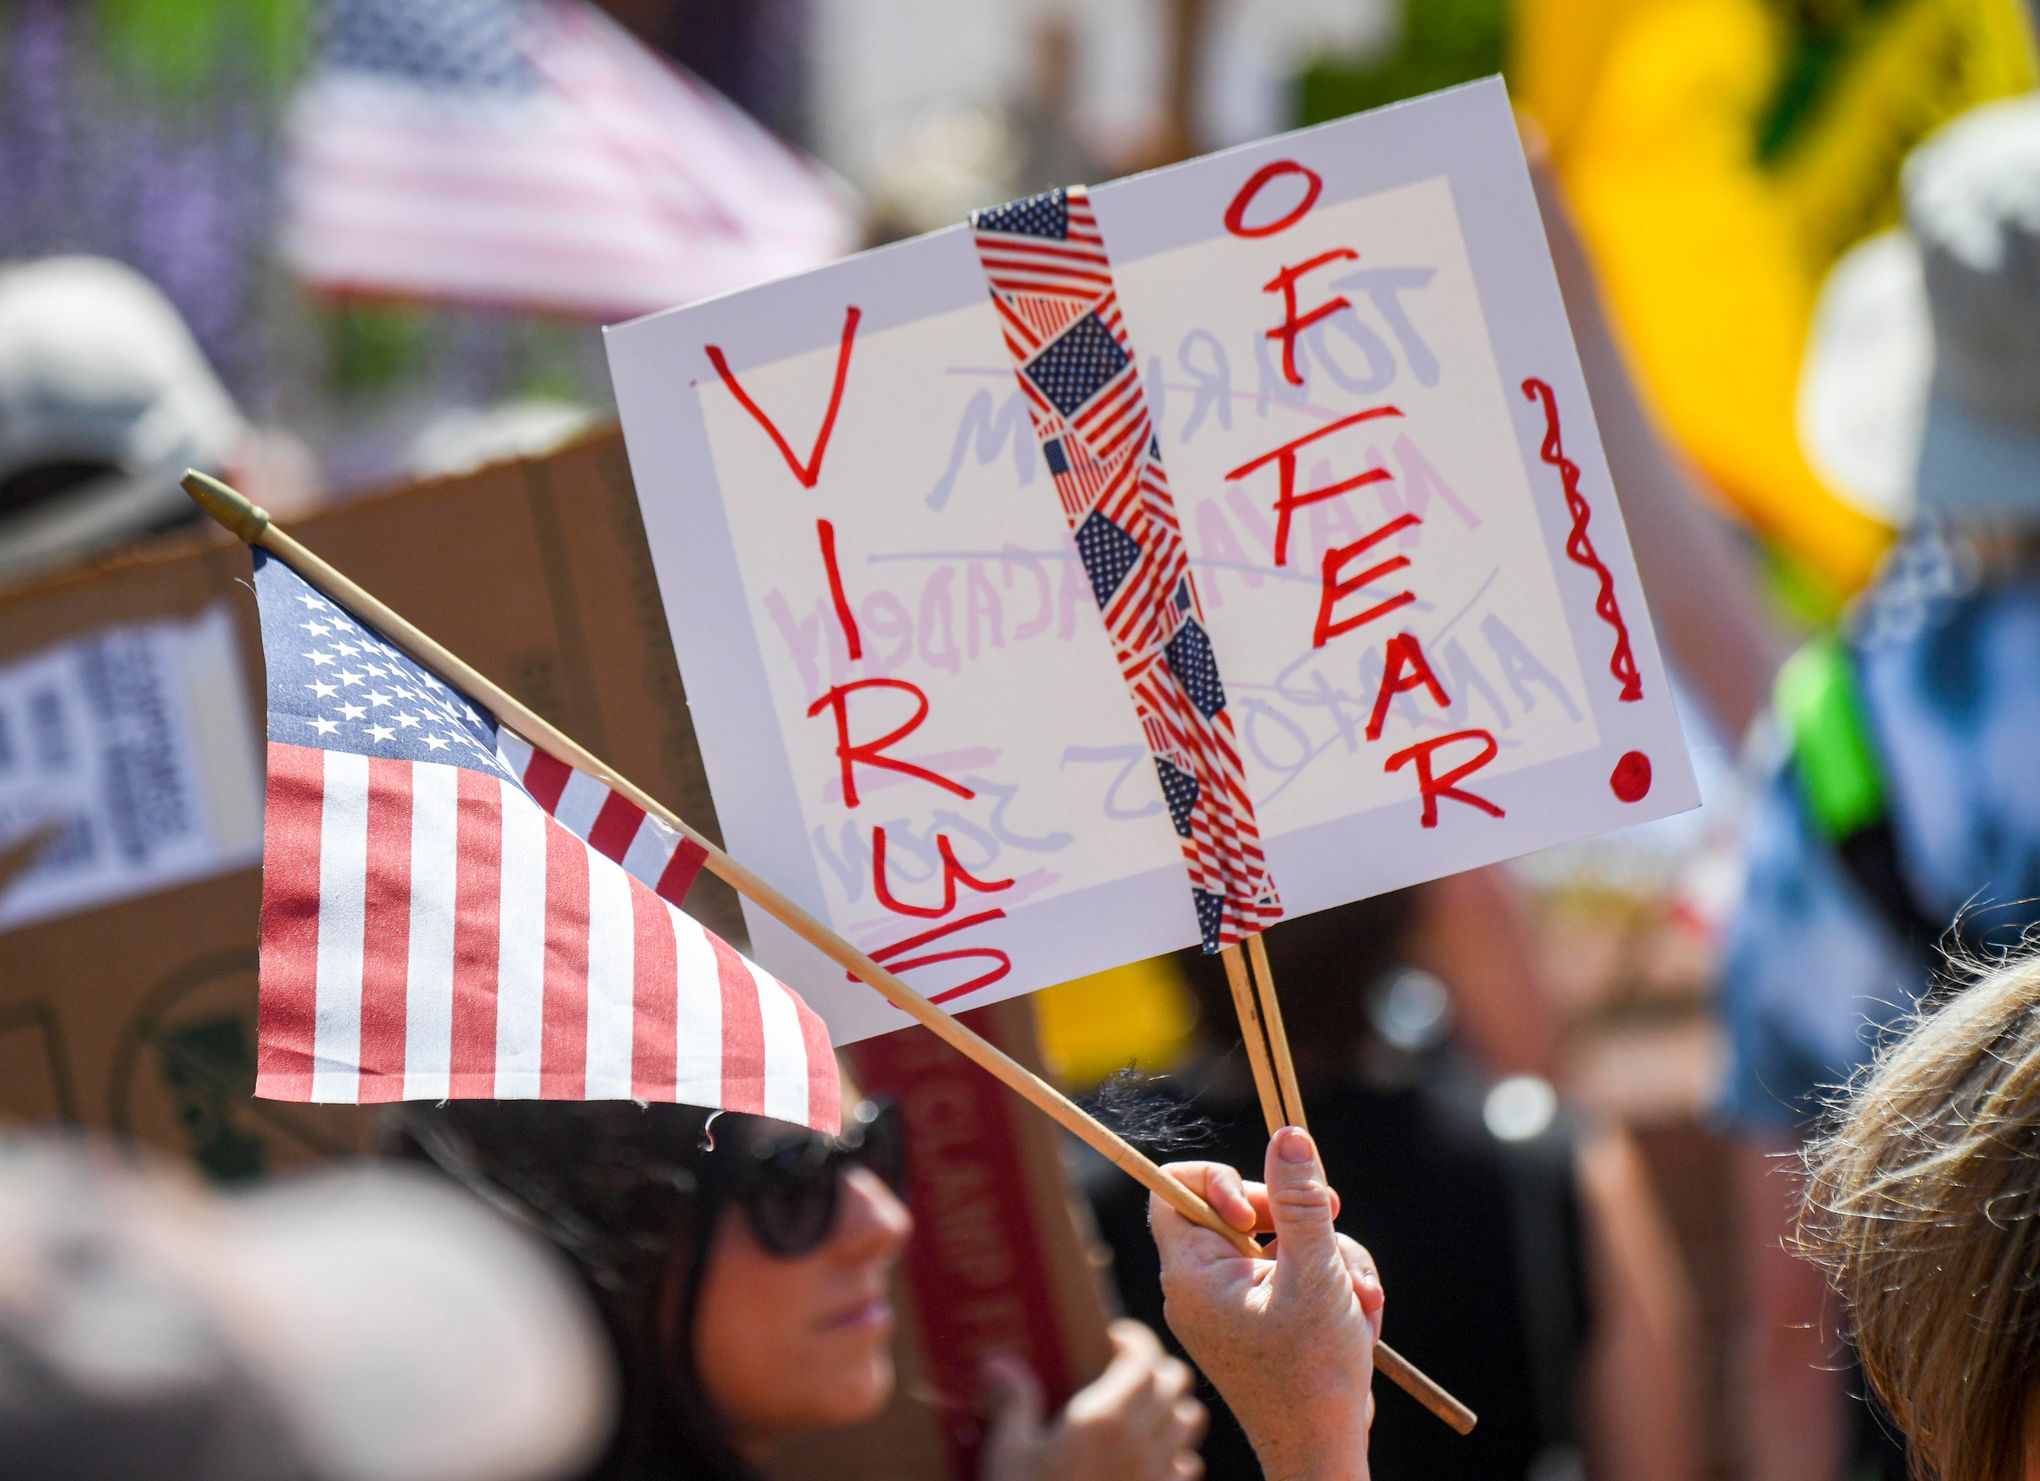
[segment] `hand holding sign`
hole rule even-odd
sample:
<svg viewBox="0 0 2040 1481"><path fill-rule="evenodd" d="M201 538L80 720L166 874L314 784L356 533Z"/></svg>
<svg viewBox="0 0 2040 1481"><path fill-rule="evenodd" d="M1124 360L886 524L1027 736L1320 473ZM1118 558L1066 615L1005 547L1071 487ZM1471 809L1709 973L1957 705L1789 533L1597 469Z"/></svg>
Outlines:
<svg viewBox="0 0 2040 1481"><path fill-rule="evenodd" d="M1366 1437L1375 1409L1366 1384L1379 1349L1384 1299L1381 1281L1367 1252L1333 1228L1338 1205L1308 1133L1288 1128L1270 1141L1264 1184L1245 1184L1230 1167L1206 1163L1172 1164L1167 1171L1206 1198L1233 1227L1273 1229L1277 1242L1262 1256L1244 1258L1208 1230L1193 1226L1160 1202L1150 1208L1151 1227L1160 1254L1169 1325L1237 1415L1268 1475L1366 1476Z"/></svg>

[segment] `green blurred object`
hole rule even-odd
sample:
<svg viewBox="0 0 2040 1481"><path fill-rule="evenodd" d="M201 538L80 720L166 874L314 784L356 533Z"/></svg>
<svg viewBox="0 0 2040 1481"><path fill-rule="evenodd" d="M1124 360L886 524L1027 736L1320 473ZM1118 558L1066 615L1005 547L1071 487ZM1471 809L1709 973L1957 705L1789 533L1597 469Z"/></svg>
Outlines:
<svg viewBox="0 0 2040 1481"><path fill-rule="evenodd" d="M1784 33L1785 57L1757 127L1756 156L1760 163L1771 164L1779 160L1840 79L1852 52L1860 46L1860 34L1876 26L1893 0L1783 0L1777 6Z"/></svg>
<svg viewBox="0 0 2040 1481"><path fill-rule="evenodd" d="M1888 806L1879 759L1848 650L1838 633L1830 630L1805 645L1782 666L1773 690L1777 718L1788 736L1804 799L1817 826L1828 840L1841 840L1884 817Z"/></svg>
<svg viewBox="0 0 2040 1481"><path fill-rule="evenodd" d="M281 87L295 76L304 60L309 30L308 0L91 0L105 57L112 69L163 96L188 100L225 84Z"/></svg>
<svg viewBox="0 0 2040 1481"><path fill-rule="evenodd" d="M413 305L375 302L339 301L320 314L326 330L329 384L341 395L369 394L394 389L426 362L433 327L427 310Z"/></svg>
<svg viewBox="0 0 2040 1481"><path fill-rule="evenodd" d="M1795 631L1811 631L1839 621L1849 596L1823 571L1783 546L1757 538L1753 549L1760 565L1764 588L1771 601L1773 614Z"/></svg>
<svg viewBox="0 0 2040 1481"><path fill-rule="evenodd" d="M1330 120L1501 72L1507 32L1507 4L1500 0L1404 0L1399 42L1388 56L1364 60L1334 55L1317 56L1297 79L1298 124L1310 124Z"/></svg>

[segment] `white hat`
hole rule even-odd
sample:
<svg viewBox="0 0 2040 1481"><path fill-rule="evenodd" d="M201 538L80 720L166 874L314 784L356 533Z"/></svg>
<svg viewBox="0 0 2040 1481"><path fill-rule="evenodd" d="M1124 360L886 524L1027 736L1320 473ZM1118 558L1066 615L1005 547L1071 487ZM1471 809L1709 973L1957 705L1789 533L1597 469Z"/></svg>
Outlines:
<svg viewBox="0 0 2040 1481"><path fill-rule="evenodd" d="M416 1171L365 1166L311 1175L232 1198L215 1197L164 1174L138 1173L80 1142L0 1139L0 1450L8 1475L270 1481L281 1474L324 1481L540 1481L588 1464L609 1434L615 1372L591 1305L552 1253L468 1195Z"/></svg>
<svg viewBox="0 0 2040 1481"><path fill-rule="evenodd" d="M185 467L224 468L238 457L244 432L242 419L178 312L150 281L121 263L93 257L53 257L0 268L0 485L39 467L67 464L104 465L111 470L15 510L0 508L0 576L15 577L78 556L178 516L187 502L177 483Z"/></svg>
<svg viewBox="0 0 2040 1481"><path fill-rule="evenodd" d="M1798 399L1800 437L1817 472L1851 503L1896 526L1918 511L2003 523L2040 524L2040 100L2029 96L1983 106L1957 119L1916 150L1903 169L1906 227L1859 244L1832 269L1817 307Z"/></svg>

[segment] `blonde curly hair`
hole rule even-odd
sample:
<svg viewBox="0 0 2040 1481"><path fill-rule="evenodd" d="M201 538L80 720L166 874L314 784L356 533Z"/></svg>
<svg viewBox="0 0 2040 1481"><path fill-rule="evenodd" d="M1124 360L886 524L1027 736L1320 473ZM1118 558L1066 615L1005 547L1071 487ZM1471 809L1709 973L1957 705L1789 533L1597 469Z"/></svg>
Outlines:
<svg viewBox="0 0 2040 1481"><path fill-rule="evenodd" d="M1804 1155L1807 1174L1798 1232L1800 1250L1823 1266L1848 1308L1851 1330L1867 1378L1909 1439L1915 1473L1943 1481L2019 1481L2026 1473L2030 1437L2040 1437L2040 1224L2040 953L1958 972L1968 983L1884 1049L1856 1081Z"/></svg>

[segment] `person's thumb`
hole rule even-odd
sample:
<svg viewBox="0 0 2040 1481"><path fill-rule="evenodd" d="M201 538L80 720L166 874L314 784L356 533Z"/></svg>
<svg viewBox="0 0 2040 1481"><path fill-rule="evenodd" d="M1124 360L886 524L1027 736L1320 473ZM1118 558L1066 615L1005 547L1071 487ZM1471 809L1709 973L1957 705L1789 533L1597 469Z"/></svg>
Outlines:
<svg viewBox="0 0 2040 1481"><path fill-rule="evenodd" d="M1045 1396L1040 1382L1026 1363L1010 1353L997 1353L985 1358L981 1370L984 1399L991 1418L985 1444L983 1474L992 1478L1029 1474L1031 1457L1041 1442L1044 1423Z"/></svg>
<svg viewBox="0 0 2040 1481"><path fill-rule="evenodd" d="M1334 1201L1312 1138L1302 1129L1288 1126L1271 1139L1265 1165L1268 1200L1277 1241L1276 1293L1279 1299L1284 1289L1315 1288L1327 1282L1349 1283L1334 1228Z"/></svg>

